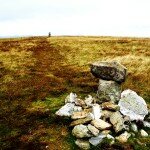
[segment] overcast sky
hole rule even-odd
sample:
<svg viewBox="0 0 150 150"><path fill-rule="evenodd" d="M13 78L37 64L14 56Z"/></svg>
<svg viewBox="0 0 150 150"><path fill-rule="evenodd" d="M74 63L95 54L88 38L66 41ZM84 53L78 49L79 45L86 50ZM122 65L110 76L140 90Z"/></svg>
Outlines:
<svg viewBox="0 0 150 150"><path fill-rule="evenodd" d="M83 35L116 36L127 36L150 37L150 0L0 0L0 36L8 36L47 35L49 31L54 35Z"/></svg>

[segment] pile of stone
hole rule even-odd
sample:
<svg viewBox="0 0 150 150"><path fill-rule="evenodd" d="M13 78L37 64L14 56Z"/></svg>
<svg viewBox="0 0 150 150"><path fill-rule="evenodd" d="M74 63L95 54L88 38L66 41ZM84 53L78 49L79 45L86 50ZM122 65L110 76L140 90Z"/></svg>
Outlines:
<svg viewBox="0 0 150 150"><path fill-rule="evenodd" d="M71 117L72 121L70 125L73 129L72 130L72 134L78 139L74 142L82 149L90 149L90 145L96 146L101 143L105 139L109 139L110 144L114 144L116 140L122 143L127 142L129 137L134 136L136 132L140 132L141 136L148 136L148 133L139 127L138 126L139 123L146 127L150 127L149 119L145 121L145 116L148 116L148 111L147 106L143 98L137 95L137 93L129 89L122 92L121 89L121 83L125 81L126 75L126 68L120 64L116 62L96 62L91 65L91 71L94 76L99 78L99 85L96 98L89 95L84 100L77 97L76 93L71 93L66 97L65 101L65 105L60 108L55 114L59 116L64 116Z"/></svg>

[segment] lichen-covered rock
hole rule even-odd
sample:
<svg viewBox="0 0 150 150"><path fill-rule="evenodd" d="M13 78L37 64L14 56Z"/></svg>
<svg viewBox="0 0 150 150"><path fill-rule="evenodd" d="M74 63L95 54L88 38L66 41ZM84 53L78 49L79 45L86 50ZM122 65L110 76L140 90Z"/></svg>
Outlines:
<svg viewBox="0 0 150 150"><path fill-rule="evenodd" d="M111 116L113 112L111 111L106 110L102 110L101 115L101 117L105 120L109 118L111 117L109 116Z"/></svg>
<svg viewBox="0 0 150 150"><path fill-rule="evenodd" d="M80 139L77 139L75 142L76 145L80 148L84 150L86 150L90 149L90 145L89 141L84 140Z"/></svg>
<svg viewBox="0 0 150 150"><path fill-rule="evenodd" d="M75 93L71 93L66 97L65 102L66 103L74 103L77 99L77 95Z"/></svg>
<svg viewBox="0 0 150 150"><path fill-rule="evenodd" d="M94 98L90 95L87 96L89 97L85 97L85 101L84 101L87 106L92 106L93 101L94 103Z"/></svg>
<svg viewBox="0 0 150 150"><path fill-rule="evenodd" d="M119 113L121 112L116 111L118 112L111 113L113 114L110 116L110 121L113 125L115 132L117 132L121 131L124 127L124 123L123 116Z"/></svg>
<svg viewBox="0 0 150 150"><path fill-rule="evenodd" d="M89 140L90 143L94 146L96 146L102 142L102 140L107 136L103 134L101 134L96 137L91 137Z"/></svg>
<svg viewBox="0 0 150 150"><path fill-rule="evenodd" d="M99 82L98 90L97 92L97 96L100 102L112 101L110 102L115 103L119 101L121 97L121 85L117 83L114 81L108 81L100 79Z"/></svg>
<svg viewBox="0 0 150 150"><path fill-rule="evenodd" d="M91 124L94 126L98 129L102 130L109 129L112 125L100 119L95 119L97 120L93 120L92 119Z"/></svg>
<svg viewBox="0 0 150 150"><path fill-rule="evenodd" d="M118 104L120 107L120 112L124 115L129 117L131 121L132 120L144 120L144 118L148 113L148 111L146 103L143 98L137 95L137 93L131 90L126 90L121 93L121 98Z"/></svg>
<svg viewBox="0 0 150 150"><path fill-rule="evenodd" d="M125 132L115 138L119 141L119 142L124 143L128 141L128 138L132 135L126 131Z"/></svg>
<svg viewBox="0 0 150 150"><path fill-rule="evenodd" d="M77 137L78 138L90 137L93 135L91 134L90 133L90 132L87 127L87 126L81 124L76 126L75 126L72 131L73 136Z"/></svg>
<svg viewBox="0 0 150 150"><path fill-rule="evenodd" d="M73 103L67 103L59 109L55 114L59 116L63 116L70 117L72 115L74 108L75 104Z"/></svg>
<svg viewBox="0 0 150 150"><path fill-rule="evenodd" d="M94 116L94 119L99 119L101 116L101 108L99 104L93 104L92 108L92 112Z"/></svg>
<svg viewBox="0 0 150 150"><path fill-rule="evenodd" d="M91 72L95 77L100 78L106 80L112 80L120 83L125 81L127 69L124 66L117 62L114 61L110 62L102 61L100 62L95 62L91 64Z"/></svg>
<svg viewBox="0 0 150 150"><path fill-rule="evenodd" d="M87 125L89 126L87 126L89 130L94 136L98 136L99 132L99 130L97 128L90 124Z"/></svg>

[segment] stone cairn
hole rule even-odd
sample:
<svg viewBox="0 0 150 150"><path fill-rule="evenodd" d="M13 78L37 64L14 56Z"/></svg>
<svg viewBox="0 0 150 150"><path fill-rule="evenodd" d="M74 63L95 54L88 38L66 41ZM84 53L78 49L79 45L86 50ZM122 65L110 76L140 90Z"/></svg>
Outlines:
<svg viewBox="0 0 150 150"><path fill-rule="evenodd" d="M72 121L70 125L73 129L72 130L72 134L78 139L74 142L82 149L90 149L90 145L96 146L102 142L106 138L110 140L110 144L114 144L116 140L122 143L127 142L129 137L135 136L136 132L140 132L141 136L146 137L148 136L148 133L138 126L139 122L142 123L142 127L146 127L150 128L150 116L148 119L148 109L146 103L143 98L137 95L137 93L129 89L122 92L121 89L121 83L125 81L127 73L127 69L123 66L117 62L96 62L91 65L91 72L95 77L99 78L99 84L97 94L95 98L90 95L83 100L77 97L76 93L71 93L66 97L65 101L65 105L60 108L55 114L59 116L64 116L71 117Z"/></svg>

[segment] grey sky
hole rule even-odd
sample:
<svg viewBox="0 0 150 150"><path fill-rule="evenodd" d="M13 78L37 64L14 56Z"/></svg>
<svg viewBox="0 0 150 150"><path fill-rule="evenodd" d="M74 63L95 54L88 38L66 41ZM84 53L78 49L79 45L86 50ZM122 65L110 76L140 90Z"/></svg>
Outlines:
<svg viewBox="0 0 150 150"><path fill-rule="evenodd" d="M0 0L0 36L31 35L47 35L49 31L52 32L52 35L98 35L102 36L106 35L115 36L135 36L150 37L150 0Z"/></svg>

